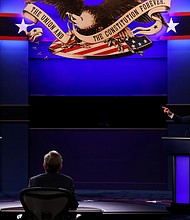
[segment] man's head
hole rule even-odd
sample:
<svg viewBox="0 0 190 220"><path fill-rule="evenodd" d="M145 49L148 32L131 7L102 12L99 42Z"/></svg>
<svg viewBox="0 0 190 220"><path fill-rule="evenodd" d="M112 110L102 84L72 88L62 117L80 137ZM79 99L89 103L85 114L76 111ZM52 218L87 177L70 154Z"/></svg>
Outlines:
<svg viewBox="0 0 190 220"><path fill-rule="evenodd" d="M46 172L51 173L57 173L61 171L63 164L62 166L63 161L62 157L57 151L53 150L51 151L44 156L44 161L43 166L46 171Z"/></svg>

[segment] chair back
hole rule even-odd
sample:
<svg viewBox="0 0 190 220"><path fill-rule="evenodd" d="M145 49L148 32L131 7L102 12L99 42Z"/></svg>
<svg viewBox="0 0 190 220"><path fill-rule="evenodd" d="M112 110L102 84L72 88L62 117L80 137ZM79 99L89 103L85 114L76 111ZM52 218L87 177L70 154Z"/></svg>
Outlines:
<svg viewBox="0 0 190 220"><path fill-rule="evenodd" d="M30 188L26 188L21 190L19 195L20 201L25 211L25 215L27 219L34 220L62 220L67 219L67 216L70 208L71 198L72 197L70 191L66 190L67 189L56 188L34 187Z"/></svg>

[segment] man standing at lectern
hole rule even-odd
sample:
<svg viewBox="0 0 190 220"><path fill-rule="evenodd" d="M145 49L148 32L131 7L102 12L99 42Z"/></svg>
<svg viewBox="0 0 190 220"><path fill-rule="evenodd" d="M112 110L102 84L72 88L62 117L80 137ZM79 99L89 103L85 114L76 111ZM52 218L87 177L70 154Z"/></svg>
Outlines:
<svg viewBox="0 0 190 220"><path fill-rule="evenodd" d="M166 107L162 106L164 113L166 113L170 119L174 120L174 122L184 124L190 124L190 115L184 116L180 116L170 111L170 109Z"/></svg>

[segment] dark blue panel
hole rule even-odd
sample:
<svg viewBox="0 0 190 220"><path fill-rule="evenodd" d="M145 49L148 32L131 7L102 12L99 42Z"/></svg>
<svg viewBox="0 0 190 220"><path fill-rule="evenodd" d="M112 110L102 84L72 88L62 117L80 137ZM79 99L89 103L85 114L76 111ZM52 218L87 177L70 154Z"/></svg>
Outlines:
<svg viewBox="0 0 190 220"><path fill-rule="evenodd" d="M176 198L175 202L181 204L189 204L189 156L176 156L176 189L175 187L176 193Z"/></svg>
<svg viewBox="0 0 190 220"><path fill-rule="evenodd" d="M189 88L190 76L189 72L190 68L189 56L190 58L190 40L174 40L168 42L168 94L169 94L168 98L168 102L171 104L189 104L190 102L190 95Z"/></svg>
<svg viewBox="0 0 190 220"><path fill-rule="evenodd" d="M28 102L28 42L26 41L14 41L9 40L5 41L6 40L2 41L1 42L1 53L0 57L1 61L1 68L0 81L3 86L0 87L0 97L1 103L6 104L27 104Z"/></svg>
<svg viewBox="0 0 190 220"><path fill-rule="evenodd" d="M1 123L0 126L0 136L2 136L2 139L0 143L1 149L0 156L1 156L0 160L1 174L1 190L5 192L18 192L23 188L27 186L28 176L28 124L26 123L12 123L8 122L10 123Z"/></svg>
<svg viewBox="0 0 190 220"><path fill-rule="evenodd" d="M16 2L13 0L8 0L10 1L5 0L1 0L0 9L1 7L1 12L4 13L22 13L22 10L25 6L24 1L16 1Z"/></svg>
<svg viewBox="0 0 190 220"><path fill-rule="evenodd" d="M62 58L64 59L36 60L30 60L30 95L60 95L65 96L76 95L82 96L107 95L105 96L113 95L121 96L134 95L165 95L167 92L167 61L166 57L158 58L144 58L139 56L133 59L123 58L107 60L81 60Z"/></svg>
<svg viewBox="0 0 190 220"><path fill-rule="evenodd" d="M62 130L53 129L43 130L38 129L36 130L30 130L30 137L32 141L30 144L30 175L34 175L43 172L42 164L43 160L43 155L48 151L52 149L60 151L64 158L64 167L63 172L72 176L76 183L77 188L91 188L101 189L105 187L114 189L154 189L158 190L166 188L167 176L167 155L163 150L161 137L166 135L166 131L162 130L116 130L93 129L85 130L80 129Z"/></svg>
<svg viewBox="0 0 190 220"><path fill-rule="evenodd" d="M178 0L174 1L170 1L173 3L171 3L171 7L172 11L179 12L189 12L190 8L189 0Z"/></svg>

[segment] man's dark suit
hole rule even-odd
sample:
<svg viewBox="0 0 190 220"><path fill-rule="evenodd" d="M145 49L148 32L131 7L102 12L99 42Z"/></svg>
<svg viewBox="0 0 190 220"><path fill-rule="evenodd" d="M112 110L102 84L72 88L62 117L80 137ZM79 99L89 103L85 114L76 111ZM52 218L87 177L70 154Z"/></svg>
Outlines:
<svg viewBox="0 0 190 220"><path fill-rule="evenodd" d="M172 119L177 123L184 124L190 124L190 115L186 116L181 116L174 114L174 115Z"/></svg>
<svg viewBox="0 0 190 220"><path fill-rule="evenodd" d="M73 196L71 207L71 209L76 209L78 206L78 202L76 196L75 190L74 187L74 183L72 178L68 176L63 174L51 173L44 173L30 178L29 181L29 187L51 187L68 189L72 194Z"/></svg>

